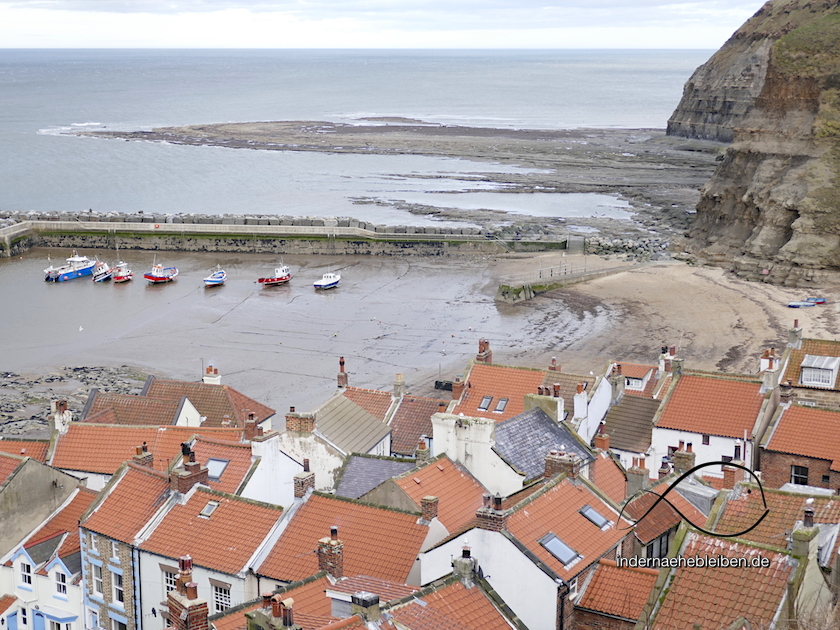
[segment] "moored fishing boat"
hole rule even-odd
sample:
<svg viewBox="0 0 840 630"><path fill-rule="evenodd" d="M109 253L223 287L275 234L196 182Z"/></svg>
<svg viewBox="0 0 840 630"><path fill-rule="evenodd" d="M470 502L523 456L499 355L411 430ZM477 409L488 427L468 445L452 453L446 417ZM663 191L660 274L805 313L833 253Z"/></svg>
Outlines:
<svg viewBox="0 0 840 630"><path fill-rule="evenodd" d="M133 272L128 268L128 264L123 261L119 261L113 269L112 278L115 283L121 283L129 281L133 278Z"/></svg>
<svg viewBox="0 0 840 630"><path fill-rule="evenodd" d="M207 277L203 280L206 287L221 286L226 280L226 271L221 268L220 265L217 265L216 269L211 275Z"/></svg>
<svg viewBox="0 0 840 630"><path fill-rule="evenodd" d="M175 267L165 267L161 264L155 263L150 270L144 273L144 278L151 283L154 284L170 282L176 278L178 274L178 269Z"/></svg>
<svg viewBox="0 0 840 630"><path fill-rule="evenodd" d="M332 272L326 272L320 280L314 283L314 289L326 289L335 288L339 284L341 277L339 274Z"/></svg>
<svg viewBox="0 0 840 630"><path fill-rule="evenodd" d="M58 282L65 281L92 274L96 261L92 260L85 256L79 256L75 250L73 250L73 255L66 259L66 264L59 267L51 266L44 270L45 274L45 280L49 281Z"/></svg>
<svg viewBox="0 0 840 630"><path fill-rule="evenodd" d="M109 266L107 262L96 260L92 276L93 282L100 282L110 280L112 279L113 269Z"/></svg>
<svg viewBox="0 0 840 630"><path fill-rule="evenodd" d="M258 278L258 283L264 286L278 286L287 283L291 278L290 268L282 263L279 267L275 268L273 277Z"/></svg>

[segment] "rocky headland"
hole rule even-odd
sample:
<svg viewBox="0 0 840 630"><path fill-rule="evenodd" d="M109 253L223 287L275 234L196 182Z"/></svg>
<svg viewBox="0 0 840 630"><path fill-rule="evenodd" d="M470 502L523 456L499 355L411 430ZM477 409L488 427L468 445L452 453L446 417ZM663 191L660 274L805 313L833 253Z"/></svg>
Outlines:
<svg viewBox="0 0 840 630"><path fill-rule="evenodd" d="M703 188L690 231L690 249L706 262L727 266L745 278L795 286L823 284L840 271L840 151L837 144L840 137L840 9L837 2L804 0L775 0L764 5L688 82L682 101L669 122L668 131L671 135L732 141L715 172Z"/></svg>

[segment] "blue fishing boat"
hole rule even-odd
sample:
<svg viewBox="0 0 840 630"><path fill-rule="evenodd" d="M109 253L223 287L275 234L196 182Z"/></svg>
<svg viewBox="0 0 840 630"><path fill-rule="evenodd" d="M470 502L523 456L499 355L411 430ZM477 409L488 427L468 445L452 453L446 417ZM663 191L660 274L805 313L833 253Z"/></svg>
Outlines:
<svg viewBox="0 0 840 630"><path fill-rule="evenodd" d="M92 260L85 256L79 256L75 250L73 250L73 255L66 259L66 264L59 267L51 266L44 270L46 281L60 282L74 279L80 277L92 275L96 261Z"/></svg>
<svg viewBox="0 0 840 630"><path fill-rule="evenodd" d="M226 280L226 272L218 264L216 269L211 275L207 277L203 280L206 287L221 286Z"/></svg>
<svg viewBox="0 0 840 630"><path fill-rule="evenodd" d="M335 288L339 284L341 277L338 273L328 272L322 276L321 280L314 282L314 289L326 289Z"/></svg>

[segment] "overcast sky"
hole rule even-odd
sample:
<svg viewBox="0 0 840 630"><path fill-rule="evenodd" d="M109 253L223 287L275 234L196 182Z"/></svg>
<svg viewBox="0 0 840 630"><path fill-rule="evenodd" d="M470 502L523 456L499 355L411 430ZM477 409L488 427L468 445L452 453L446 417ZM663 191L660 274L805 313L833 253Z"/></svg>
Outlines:
<svg viewBox="0 0 840 630"><path fill-rule="evenodd" d="M0 48L445 48L719 48L732 33L764 4L763 0L488 0L20 0L9 2L0 0Z"/></svg>

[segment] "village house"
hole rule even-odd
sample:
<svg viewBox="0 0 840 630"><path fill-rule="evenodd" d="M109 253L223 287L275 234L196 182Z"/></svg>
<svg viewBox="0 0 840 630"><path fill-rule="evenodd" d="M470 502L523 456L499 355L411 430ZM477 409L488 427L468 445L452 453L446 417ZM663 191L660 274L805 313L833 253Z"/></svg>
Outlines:
<svg viewBox="0 0 840 630"><path fill-rule="evenodd" d="M651 592L660 573L658 569L626 567L619 566L615 560L601 558L591 575L590 579L585 581L581 589L581 593L575 608L575 630L633 630L642 614Z"/></svg>
<svg viewBox="0 0 840 630"><path fill-rule="evenodd" d="M840 409L840 341L811 339L803 338L803 330L796 319L793 328L789 331L788 343L782 355L778 379L780 383L787 383L790 387L790 399L800 405Z"/></svg>

